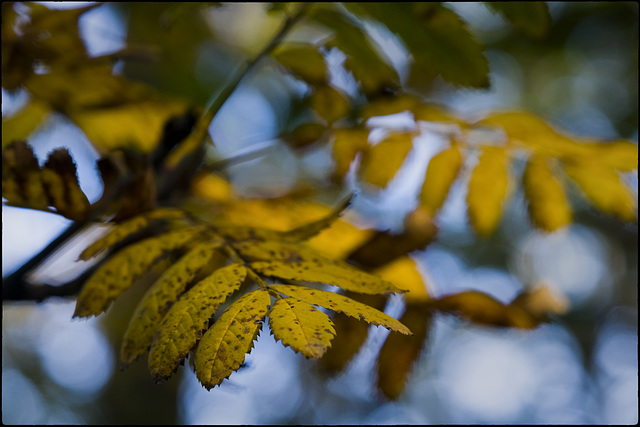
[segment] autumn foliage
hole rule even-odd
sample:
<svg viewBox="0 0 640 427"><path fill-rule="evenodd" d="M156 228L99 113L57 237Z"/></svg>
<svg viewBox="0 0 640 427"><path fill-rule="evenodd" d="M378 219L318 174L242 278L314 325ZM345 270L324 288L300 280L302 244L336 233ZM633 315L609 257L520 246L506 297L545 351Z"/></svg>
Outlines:
<svg viewBox="0 0 640 427"><path fill-rule="evenodd" d="M134 54L131 50L90 57L76 28L79 16L97 6L55 11L43 5L2 3L2 87L8 91L25 90L30 99L18 112L2 120L2 193L5 204L55 213L86 227L93 223L110 224L109 232L88 246L79 258L98 260L78 293L74 317L99 316L144 277L156 277L135 309L122 343L120 362L123 367L146 355L153 380L165 381L189 358L202 385L210 390L238 369L265 324L276 340L333 371L344 368L365 340L369 324L391 329L378 358L378 387L387 397L398 398L428 336L434 315L448 312L475 324L530 329L567 310L563 300L544 287L530 287L507 305L482 292L467 291L435 298L409 254L437 240L437 218L455 182L465 179L468 220L480 239L496 231L514 188L522 187L532 225L547 233L559 230L572 222L571 196L576 190L598 211L622 221L637 222L637 199L620 174L637 170L638 146L630 141L603 141L574 137L528 111L496 111L469 118L430 101L416 90L439 78L458 86L480 88L489 86L489 66L482 49L458 14L438 3L363 3L273 4L271 13L282 16L282 30L244 72L263 62L305 85L305 118L278 135L297 154L311 147L326 146L333 166L326 174L331 189L301 190L272 200L239 196L220 171L205 167L205 147L212 144L206 129L225 99L218 98L206 105L177 97L114 72L114 64ZM414 150L414 139L429 128L447 142L430 160L403 233L358 228L341 217L352 197L346 182L355 178L358 192L375 193L387 189ZM100 155L97 167L104 184L103 197L91 205L78 184L76 165L65 147L54 150L41 167L28 141L39 125L54 113L66 117L83 132ZM546 4L538 2L487 4L530 37L542 37L551 24ZM397 36L411 57L407 81L403 81L365 29L364 22L375 22ZM349 95L333 83L327 57L333 49L345 55L340 68L355 80L358 95ZM412 127L373 133L370 118L405 112L412 118ZM331 35L318 42L285 40L290 27L307 23L320 26ZM391 294L401 294L406 308L398 321L383 312ZM205 5L183 5L188 14Z"/></svg>

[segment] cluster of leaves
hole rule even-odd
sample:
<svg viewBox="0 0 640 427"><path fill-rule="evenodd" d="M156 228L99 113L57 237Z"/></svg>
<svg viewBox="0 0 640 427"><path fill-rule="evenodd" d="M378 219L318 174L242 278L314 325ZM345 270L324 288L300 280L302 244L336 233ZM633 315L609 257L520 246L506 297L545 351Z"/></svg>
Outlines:
<svg viewBox="0 0 640 427"><path fill-rule="evenodd" d="M191 352L199 380L207 389L219 384L240 366L267 318L274 337L309 358L320 358L326 369L341 370L365 342L370 323L397 331L389 335L378 358L378 386L387 397L396 398L402 391L412 365L421 354L435 312L452 313L478 324L531 329L565 308L543 288L527 289L508 305L475 291L437 297L430 296L413 260L406 254L425 248L436 236L435 218L466 164L470 169L467 203L470 222L479 235L490 235L498 224L514 180L510 169L524 158L522 182L532 222L542 230L553 231L572 222L563 180L570 177L598 209L628 222L638 219L634 197L619 175L637 168L637 145L626 141L607 142L570 138L532 114L516 112L492 112L479 120L467 119L408 91L423 91L438 77L454 85L482 88L489 85L489 69L481 47L458 14L438 3L361 3L297 5L302 20L326 28L332 35L318 42L278 42L267 50L283 71L306 83L309 89L304 101L313 117L286 129L280 137L298 151L317 145L329 145L334 162L333 181L340 190L351 168L366 192L386 188L405 162L421 129L434 125L450 144L429 161L417 208L407 216L403 233L356 229L337 217L347 204L306 224L269 224L269 218L299 218L303 203L290 204L273 216L268 213L274 202L229 198L227 182L207 172L190 181L203 156L202 146L212 116L205 114L199 119L185 101L161 95L150 87L113 73L113 63L132 54L130 50L92 58L78 33L78 18L96 6L68 10L51 10L42 5L2 3L2 86L7 91L25 90L31 97L25 106L3 122L3 195L7 204L52 211L76 221L102 220L114 223L110 232L87 248L79 257L85 261L107 251L79 294L74 317L98 316L128 288L155 270L159 276L144 295L132 317L122 345L121 362L126 366L149 351L149 367L155 380L167 380ZM52 112L63 114L80 128L102 156L97 165L105 186L103 198L91 206L78 186L75 165L66 149L57 149L41 168L25 140ZM486 4L533 38L543 36L551 21L544 2ZM405 83L365 29L369 23L391 31L406 49L411 71ZM409 111L416 127L403 131L388 131L380 141L372 140L370 118ZM181 190L216 202L194 215L182 201L164 209L165 196L183 179L189 184ZM333 83L327 57L336 50L345 56L342 66L357 83L358 95L349 96ZM390 293L404 293L406 308L399 321L382 313ZM322 285L338 286L340 292L327 292ZM329 318L325 311L347 314ZM273 5L276 14L289 7Z"/></svg>

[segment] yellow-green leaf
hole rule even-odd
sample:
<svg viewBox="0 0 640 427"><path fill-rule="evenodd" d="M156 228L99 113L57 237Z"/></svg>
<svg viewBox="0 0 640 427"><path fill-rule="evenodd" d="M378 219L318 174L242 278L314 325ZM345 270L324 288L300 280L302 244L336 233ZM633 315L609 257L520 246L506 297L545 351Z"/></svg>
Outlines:
<svg viewBox="0 0 640 427"><path fill-rule="evenodd" d="M239 289L246 278L247 272L244 266L237 264L232 264L217 270L212 274L199 282L184 294L170 309L165 316L154 338L149 355L149 369L156 382L160 382L169 378L196 343L206 329L209 321L219 306L234 292Z"/></svg>
<svg viewBox="0 0 640 427"><path fill-rule="evenodd" d="M400 113L408 110L410 111L418 105L419 99L415 96L403 93L399 95L386 96L382 96L374 99L363 107L359 114L364 120L377 116L385 116Z"/></svg>
<svg viewBox="0 0 640 427"><path fill-rule="evenodd" d="M188 244L197 234L202 232L203 227L194 227L170 233L147 239L127 247L118 252L104 263L88 280L85 284L77 299L74 317L87 317L91 315L97 316L106 310L111 302L132 285L137 278L145 272L158 260L172 251Z"/></svg>
<svg viewBox="0 0 640 427"><path fill-rule="evenodd" d="M309 43L293 42L287 42L279 46L272 55L276 60L296 75L312 85L324 85L327 81L327 67L323 56L318 49L318 47Z"/></svg>
<svg viewBox="0 0 640 427"><path fill-rule="evenodd" d="M344 62L344 67L353 73L354 78L360 83L363 90L366 94L376 94L386 88L395 90L399 85L399 77L395 69L388 64L375 49L366 35L366 31L358 22L343 14L325 7L317 6L310 15L310 18L329 28L335 32L335 37L328 41L327 47L338 47L347 57Z"/></svg>
<svg viewBox="0 0 640 427"><path fill-rule="evenodd" d="M90 109L69 113L70 117L86 135L99 151L106 151L125 146L145 152L149 152L155 148L161 137L164 125L170 117L184 114L186 108L185 103L165 100L144 100L110 108Z"/></svg>
<svg viewBox="0 0 640 427"><path fill-rule="evenodd" d="M367 150L363 156L359 172L361 179L365 182L379 188L384 188L399 170L412 147L413 133L400 133L398 134L391 134L382 141Z"/></svg>
<svg viewBox="0 0 640 427"><path fill-rule="evenodd" d="M331 340L336 333L332 322L328 316L307 303L294 298L279 298L274 304L269 313L269 322L271 330L276 340L281 340L283 345L287 346L309 358L318 358L322 357L330 345Z"/></svg>
<svg viewBox="0 0 640 427"><path fill-rule="evenodd" d="M436 213L443 204L448 194L450 188L457 176L462 162L462 155L460 150L456 144L437 154L431 159L428 165L425 178L420 193L420 205L427 209L432 214Z"/></svg>
<svg viewBox="0 0 640 427"><path fill-rule="evenodd" d="M529 214L533 223L538 227L546 231L553 231L570 223L572 219L571 210L570 206L561 183L553 174L546 159L538 156L533 156L528 161L523 176L523 184L525 195L528 201Z"/></svg>
<svg viewBox="0 0 640 427"><path fill-rule="evenodd" d="M369 134L369 130L365 128L344 128L334 130L334 138L332 150L333 157L336 164L335 176L340 177L344 177L347 173L351 164L358 153L366 151L369 147L368 138Z"/></svg>
<svg viewBox="0 0 640 427"><path fill-rule="evenodd" d="M382 326L388 329L407 335L413 334L407 327L397 320L370 306L361 303L345 296L331 292L308 288L309 287L286 285L272 285L269 287L281 293L311 304L329 309L337 312L341 312L351 317L362 320L377 326Z"/></svg>
<svg viewBox="0 0 640 427"><path fill-rule="evenodd" d="M613 168L622 172L629 172L638 169L638 145L626 140L619 140L617 141L593 144L593 157Z"/></svg>
<svg viewBox="0 0 640 427"><path fill-rule="evenodd" d="M45 121L46 117L50 110L47 104L36 100L32 100L19 110L19 111L7 118L2 120L2 148L6 147L7 145L16 140L22 140L28 137L41 123Z"/></svg>
<svg viewBox="0 0 640 427"><path fill-rule="evenodd" d="M251 350L262 323L269 309L270 297L266 290L261 289L245 295L232 304L220 317L205 334L200 341L196 353L195 368L197 377L203 386L208 390L217 385L239 368L240 364L244 362L245 354Z"/></svg>
<svg viewBox="0 0 640 427"><path fill-rule="evenodd" d="M487 87L489 83L488 74L489 70L488 63L483 54L483 46L477 42L464 23L456 13L437 3L394 3L377 2L373 3L344 3L346 7L354 13L368 15L383 23L392 32L401 38L414 60L411 79L440 74L445 80L455 84L477 87Z"/></svg>
<svg viewBox="0 0 640 427"><path fill-rule="evenodd" d="M549 30L551 23L551 17L547 6L545 2L539 1L521 2L523 1L513 1L505 2L484 2L489 8L497 11L517 29L531 36L539 38L543 37Z"/></svg>
<svg viewBox="0 0 640 427"><path fill-rule="evenodd" d="M591 162L569 163L562 164L568 176L577 184L584 194L596 208L607 214L615 216L625 221L633 221L637 220L637 196L634 197L631 190L621 181L619 176L614 170L604 167L596 161Z"/></svg>
<svg viewBox="0 0 640 427"><path fill-rule="evenodd" d="M501 217L506 196L509 177L507 159L505 149L500 147L485 147L480 155L478 162L471 174L468 188L467 201L469 218L473 227L479 235L486 236L492 233L498 224Z"/></svg>
<svg viewBox="0 0 640 427"><path fill-rule="evenodd" d="M220 247L218 242L207 242L198 245L189 251L161 275L159 279L151 286L137 306L124 336L120 357L121 363L125 366L134 361L149 348L162 319L171 306L178 298L201 270L210 263L217 267L224 259L213 259Z"/></svg>
<svg viewBox="0 0 640 427"><path fill-rule="evenodd" d="M185 215L183 211L173 208L160 208L134 217L118 224L107 234L96 241L89 246L79 255L78 259L83 260L88 260L103 250L111 247L122 241L127 237L149 226L154 222L181 218Z"/></svg>
<svg viewBox="0 0 640 427"><path fill-rule="evenodd" d="M316 88L310 96L309 102L312 109L330 125L336 121L348 115L349 111L349 102L344 94L329 85L324 85Z"/></svg>

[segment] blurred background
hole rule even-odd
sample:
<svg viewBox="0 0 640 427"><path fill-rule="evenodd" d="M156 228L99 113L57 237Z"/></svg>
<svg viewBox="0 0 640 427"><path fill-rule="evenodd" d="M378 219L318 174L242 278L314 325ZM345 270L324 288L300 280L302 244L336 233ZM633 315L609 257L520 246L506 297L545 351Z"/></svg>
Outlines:
<svg viewBox="0 0 640 427"><path fill-rule="evenodd" d="M439 216L439 240L415 256L426 282L437 294L468 289L480 289L508 302L525 283L548 282L568 298L571 312L554 322L529 332L473 326L445 316L438 318L403 395L395 403L382 399L375 390L374 362L388 331L373 327L367 343L343 373L326 378L313 362L276 343L265 327L244 367L210 393L203 389L187 366L164 385L154 385L142 360L121 373L116 366L120 339L137 300L133 293L98 319L71 321L74 301L54 299L41 303L3 303L2 342L2 417L5 424L495 424L636 424L638 420L637 224L623 224L597 213L576 200L574 223L562 233L544 234L530 227L520 188L512 198L498 231L490 239L477 239L466 221L464 179L459 179ZM460 89L436 80L428 98L469 116L496 109L526 109L578 136L638 140L638 4L634 2L550 2L553 25L545 39L530 39L479 3L444 3L467 21L478 40L485 45L491 71L491 90ZM260 2L184 9L168 3L122 3L101 5L80 17L80 30L92 56L130 47L160 45L163 53L158 60L122 62L119 73L201 104L221 88L241 61L256 54L282 22ZM302 180L317 184L328 161L321 149L300 156L276 138L294 119L304 88L265 60L229 99L209 129L216 146L211 158L225 158L249 149L268 147L260 159L233 165L227 171L234 187L243 195L284 194ZM40 250L69 223L58 216L3 206L2 270L5 277ZM54 116L29 139L40 160L55 147L68 146L78 165L79 183L92 202L101 196L102 187L93 165L98 156L79 129L62 117ZM394 227L410 209L410 190L356 201L355 209L381 226ZM74 260L87 242L78 242L52 265L37 273L51 283L62 283L77 270ZM402 76L406 67L401 44L384 30L371 25L368 29ZM25 94L2 91L2 114L7 117L27 101ZM428 155L406 165L416 170L394 188L416 188L410 178L424 173ZM311 40L325 36L321 28L301 25L291 34L293 39ZM354 80L335 72L335 84L350 93ZM380 125L403 125L401 114ZM637 172L626 177L637 195ZM57 3L48 7L74 7L83 4Z"/></svg>

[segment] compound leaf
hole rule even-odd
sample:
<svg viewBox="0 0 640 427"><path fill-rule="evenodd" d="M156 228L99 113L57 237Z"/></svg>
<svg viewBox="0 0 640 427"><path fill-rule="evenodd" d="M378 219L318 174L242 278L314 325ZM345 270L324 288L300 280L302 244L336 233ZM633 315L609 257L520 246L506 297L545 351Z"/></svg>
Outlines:
<svg viewBox="0 0 640 427"><path fill-rule="evenodd" d="M106 261L86 282L77 299L74 317L87 317L91 315L97 316L106 310L110 303L118 297L122 292L130 287L138 277L148 270L155 262L170 252L186 245L198 234L202 232L203 227L190 228L150 238L124 248Z"/></svg>
<svg viewBox="0 0 640 427"><path fill-rule="evenodd" d="M322 357L330 345L331 340L335 334L335 330L331 321L328 316L307 303L294 298L279 298L274 304L270 311L269 316L270 327L276 340L281 340L283 345L289 346L294 350L301 353L306 357L315 359Z"/></svg>
<svg viewBox="0 0 640 427"><path fill-rule="evenodd" d="M188 285L207 264L214 264L214 269L221 260L212 260L220 246L219 242L206 242L196 246L179 259L176 263L169 267L149 289L137 306L126 331L121 349L120 359L123 366L126 366L135 360L150 347L161 320L171 306L185 290Z"/></svg>
<svg viewBox="0 0 640 427"><path fill-rule="evenodd" d="M272 285L269 287L281 293L311 304L329 309L337 312L341 312L351 317L362 320L377 326L382 326L388 329L408 335L412 333L407 327L397 320L372 307L336 293L314 289L302 286L284 285Z"/></svg>
<svg viewBox="0 0 640 427"><path fill-rule="evenodd" d="M221 268L196 284L182 296L169 310L165 316L154 338L149 355L149 369L156 382L163 381L170 377L197 342L207 328L208 322L220 305L234 292L239 289L246 278L247 272L244 266L237 264L233 264Z"/></svg>
<svg viewBox="0 0 640 427"><path fill-rule="evenodd" d="M269 309L270 301L269 293L264 288L244 295L230 306L204 335L200 341L196 352L195 371L198 379L207 390L219 384L241 365L244 361L245 354L249 353L257 336L261 325Z"/></svg>

